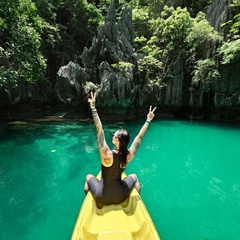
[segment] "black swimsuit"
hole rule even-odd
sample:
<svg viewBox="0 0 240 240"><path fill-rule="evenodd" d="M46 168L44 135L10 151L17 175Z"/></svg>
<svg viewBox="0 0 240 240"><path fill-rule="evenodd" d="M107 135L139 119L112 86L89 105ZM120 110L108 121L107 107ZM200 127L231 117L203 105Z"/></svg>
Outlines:
<svg viewBox="0 0 240 240"><path fill-rule="evenodd" d="M121 180L121 176L124 169L120 167L121 160L119 155L117 154L113 151L113 163L110 167L106 167L102 165L101 164L102 172L102 177L100 181L97 178L93 177L89 179L88 184L90 190L92 194L94 199L99 203L103 205L116 204L118 204L122 202L129 196L132 189L134 185L134 180L133 178L129 176Z"/></svg>

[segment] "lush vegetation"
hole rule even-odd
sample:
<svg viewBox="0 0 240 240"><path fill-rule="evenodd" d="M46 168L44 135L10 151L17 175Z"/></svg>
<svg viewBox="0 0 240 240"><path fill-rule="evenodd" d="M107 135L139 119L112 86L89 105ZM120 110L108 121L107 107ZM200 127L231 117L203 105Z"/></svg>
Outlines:
<svg viewBox="0 0 240 240"><path fill-rule="evenodd" d="M85 0L78 0L74 1L66 0L49 0L44 1L40 0L2 0L0 3L0 91L1 95L0 102L0 106L10 106L22 101L33 101L43 103L51 100L52 93L55 85L56 73L60 66L71 60L75 60L81 53L84 47L91 44L91 40L96 32L99 25L103 19L103 13L109 1L104 1L104 5L99 9L94 3L90 3Z"/></svg>
<svg viewBox="0 0 240 240"><path fill-rule="evenodd" d="M233 19L229 20L227 23L223 24L223 27L228 27L229 30L225 40L219 50L219 52L222 56L222 63L225 64L229 63L231 61L238 61L240 58L240 10L239 12L240 5L240 1L236 0L234 0L232 6L232 11L235 13Z"/></svg>
<svg viewBox="0 0 240 240"><path fill-rule="evenodd" d="M40 81L43 81L46 67L46 61L40 49L42 40L41 37L45 23L43 19L39 17L35 4L29 0L19 1L0 1L0 35L1 39L0 46L1 53L0 58L1 62L0 69L0 89L1 95L5 97L0 99L7 102L0 104L13 104L18 101L24 93L22 91L26 90L27 85Z"/></svg>
<svg viewBox="0 0 240 240"><path fill-rule="evenodd" d="M34 102L41 104L51 104L55 99L54 90L57 72L60 66L67 64L70 60L79 62L79 58L84 48L90 46L99 26L103 23L106 12L111 0L77 0L73 1L69 0L1 0L0 7L0 107L8 107L23 101ZM212 28L206 19L205 10L212 1L206 0L197 1L194 5L193 1L186 1L186 7L180 6L175 8L164 6L164 0L133 0L129 1L123 0L115 1L120 9L125 3L133 8L133 24L135 33L134 48L139 60L139 68L143 78L148 79L145 84L144 91L158 94L171 76L170 68L173 62L184 61L185 70L191 77L191 87L193 91L200 87L206 92L210 90L213 83L219 78L218 63L225 64L240 60L240 27L240 2L236 0L232 3L232 19L222 26L226 34L222 36ZM217 54L206 53L205 48L210 48L218 46ZM123 63L119 62L115 67L122 69Z"/></svg>

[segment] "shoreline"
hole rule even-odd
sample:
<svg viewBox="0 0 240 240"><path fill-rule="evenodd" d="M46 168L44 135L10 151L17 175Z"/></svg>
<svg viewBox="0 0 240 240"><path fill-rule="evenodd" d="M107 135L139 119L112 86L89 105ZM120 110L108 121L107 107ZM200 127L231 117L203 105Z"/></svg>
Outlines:
<svg viewBox="0 0 240 240"><path fill-rule="evenodd" d="M68 111L63 107L57 107L44 110L38 109L27 108L15 110L0 110L0 124L15 124L32 123L36 122L40 123L68 121L91 122L92 120L92 116L90 110L87 110L87 112L79 111ZM174 120L193 121L210 122L222 124L236 125L240 125L240 118L232 119L221 118L219 115L212 115L206 120L201 113L190 113L178 111L174 112L169 110L170 111L158 110L155 114L155 119ZM141 119L145 118L147 114L147 110L144 112L136 114L127 114L123 115L114 113L107 112L100 108L99 108L98 112L100 117L102 121L107 122L121 122L134 120Z"/></svg>

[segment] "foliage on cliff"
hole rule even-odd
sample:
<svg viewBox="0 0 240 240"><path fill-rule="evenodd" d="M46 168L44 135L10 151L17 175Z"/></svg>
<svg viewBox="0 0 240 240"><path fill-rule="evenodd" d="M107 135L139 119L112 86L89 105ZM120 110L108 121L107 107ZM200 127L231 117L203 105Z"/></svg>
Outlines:
<svg viewBox="0 0 240 240"><path fill-rule="evenodd" d="M217 32L209 23L206 16L209 7L216 1L204 0L194 2L190 1L138 0L115 0L117 19L121 18L122 10L126 4L132 8L132 18L134 30L134 38L133 47L141 84L141 90L161 105L166 105L167 99L166 95L175 82L180 87L183 95L175 99L183 99L180 104L194 106L194 101L201 105L202 93L211 93L214 88L218 89L220 85L218 84L221 74L226 75L230 65L239 62L240 54L239 28L240 24L240 1L232 0L230 8L226 8L228 12L228 19L222 26L222 32ZM82 67L86 66L82 58L82 54L85 49L91 46L94 37L98 33L99 27L104 25L108 7L112 1L108 0L89 1L85 0L78 0L74 1L68 0L14 0L10 1L2 0L0 6L0 107L8 107L24 102L33 102L43 105L49 105L58 100L56 89L56 75L59 68L71 61L78 63ZM136 64L115 56L114 61L109 63L118 73L129 74L126 64ZM82 79L81 87L84 93L99 85L87 80L85 84ZM231 76L234 83L234 92L228 93L221 90L221 102L225 102L223 94L237 96L237 85L235 76ZM184 77L176 79L180 72ZM174 98L173 92L170 97ZM224 86L228 83L222 83Z"/></svg>
<svg viewBox="0 0 240 240"><path fill-rule="evenodd" d="M227 64L231 62L231 61L235 61L235 62L240 60L240 1L233 1L233 3L231 6L231 11L233 12L234 16L233 18L222 25L222 27L226 28L226 26L229 30L227 35L226 36L226 40L222 45L219 50L219 52L222 57L222 62L223 64Z"/></svg>
<svg viewBox="0 0 240 240"><path fill-rule="evenodd" d="M51 1L33 0L2 0L0 3L0 91L1 95L0 100L0 107L8 107L23 102L38 102L42 104L49 102L52 96L55 96L54 90L55 86L56 72L61 65L77 57L82 51L84 47L91 43L91 39L95 34L98 27L103 18L100 10L93 4L89 3L85 0L69 1L71 0L55 0Z"/></svg>
<svg viewBox="0 0 240 240"><path fill-rule="evenodd" d="M15 0L11 1L4 0L0 2L0 59L0 93L1 91L0 105L10 105L15 104L20 101L24 94L31 94L30 92L29 85L36 83L44 79L46 64L45 59L40 49L41 45L41 35L46 24L44 20L37 15L37 9L34 3L29 0L19 1Z"/></svg>

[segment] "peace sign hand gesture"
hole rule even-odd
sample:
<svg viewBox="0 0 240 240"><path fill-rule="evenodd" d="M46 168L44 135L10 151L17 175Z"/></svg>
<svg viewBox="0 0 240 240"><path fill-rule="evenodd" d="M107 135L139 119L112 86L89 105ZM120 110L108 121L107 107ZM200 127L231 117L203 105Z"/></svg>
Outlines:
<svg viewBox="0 0 240 240"><path fill-rule="evenodd" d="M88 98L88 102L90 103L90 108L93 109L95 108L96 96L96 91L95 93L91 92L91 98Z"/></svg>
<svg viewBox="0 0 240 240"><path fill-rule="evenodd" d="M155 111L157 107L153 107L155 108L152 110L152 106L150 106L149 109L149 113L147 115L147 121L152 121L152 119L153 119L155 115L154 116L154 111Z"/></svg>

